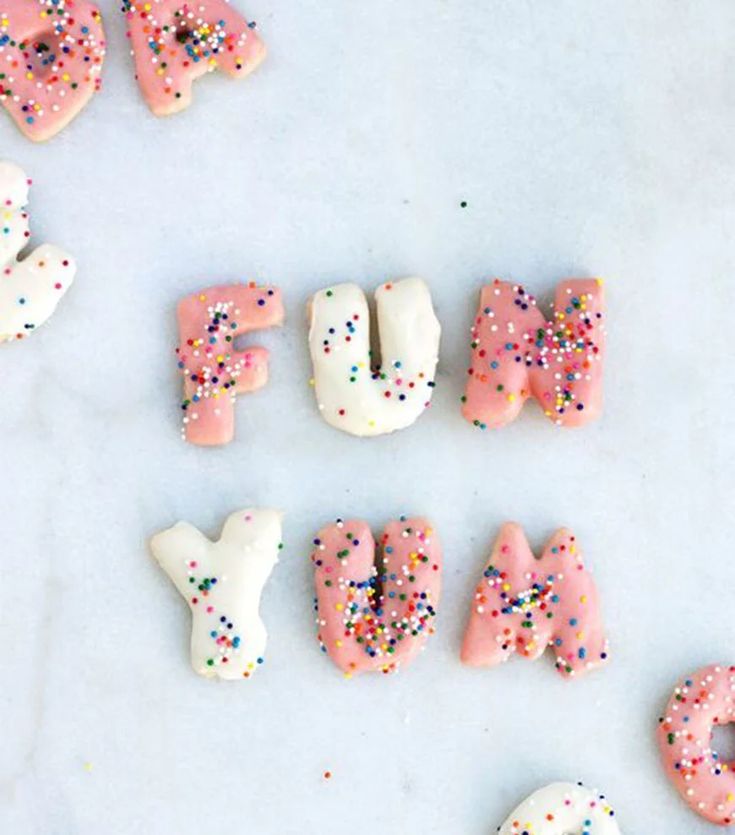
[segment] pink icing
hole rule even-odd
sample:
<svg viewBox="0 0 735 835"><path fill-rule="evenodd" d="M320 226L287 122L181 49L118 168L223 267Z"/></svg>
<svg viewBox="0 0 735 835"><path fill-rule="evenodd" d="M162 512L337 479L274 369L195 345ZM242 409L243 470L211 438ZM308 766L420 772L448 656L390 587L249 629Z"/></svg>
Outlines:
<svg viewBox="0 0 735 835"><path fill-rule="evenodd" d="M366 671L393 672L411 662L433 631L433 622L440 596L442 555L439 541L428 520L421 518L402 518L387 524L380 540L380 550L376 561L376 546L368 524L361 520L339 521L320 530L315 540L311 559L315 566L318 636L322 648L347 676Z"/></svg>
<svg viewBox="0 0 735 835"><path fill-rule="evenodd" d="M231 8L225 0L123 0L139 85L147 104L156 115L168 115L184 109L191 103L193 80L217 68L234 77L244 77L260 64L266 53L265 45L245 18Z"/></svg>
<svg viewBox="0 0 735 835"><path fill-rule="evenodd" d="M584 566L583 558L573 534L564 529L557 531L547 544L540 559L536 561L521 527L514 523L505 523L501 529L482 579L476 590L462 649L462 662L472 666L493 666L505 661L515 652L531 660L537 660L549 646L555 651L557 671L564 677L578 676L605 663L608 657L608 647L601 618L598 594L593 578Z"/></svg>
<svg viewBox="0 0 735 835"><path fill-rule="evenodd" d="M658 741L667 774L679 793L692 810L713 823L727 826L735 821L735 763L722 762L712 747L712 730L714 725L726 724L735 721L735 666L713 665L699 670L679 683L673 693L658 727Z"/></svg>
<svg viewBox="0 0 735 835"><path fill-rule="evenodd" d="M186 297L178 304L179 344L177 351L179 368L184 380L184 435L187 441L201 445L219 445L229 443L234 435L234 404L236 394L253 391L265 385L268 378L268 350L253 346L240 351L234 347L237 337L250 331L280 325L284 317L281 293L277 288L251 283L210 287Z"/></svg>
<svg viewBox="0 0 735 835"><path fill-rule="evenodd" d="M105 39L100 12L95 5L79 0L12 0L0 5L0 101L24 134L33 141L43 141L56 134L78 115L101 84L100 75L105 53Z"/></svg>
<svg viewBox="0 0 735 835"><path fill-rule="evenodd" d="M501 427L516 419L528 397L535 397L548 417L561 426L579 426L597 418L602 410L602 363L604 352L604 296L601 279L567 279L557 286L553 317L547 322L536 305L536 300L519 285L497 279L482 289L479 308L472 330L472 359L462 410L465 418L482 429Z"/></svg>

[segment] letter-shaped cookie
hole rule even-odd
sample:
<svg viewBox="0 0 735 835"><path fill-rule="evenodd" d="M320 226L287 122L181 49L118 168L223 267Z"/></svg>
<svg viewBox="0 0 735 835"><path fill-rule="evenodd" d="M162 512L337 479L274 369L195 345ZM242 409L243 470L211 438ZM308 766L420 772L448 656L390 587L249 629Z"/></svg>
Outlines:
<svg viewBox="0 0 735 835"><path fill-rule="evenodd" d="M382 535L377 560L375 543L368 524L361 520L339 521L320 530L315 540L311 558L315 568L318 638L322 648L347 677L366 671L393 672L408 664L423 647L432 629L441 590L442 551L438 538L426 518L402 518L387 524Z"/></svg>
<svg viewBox="0 0 735 835"><path fill-rule="evenodd" d="M281 514L273 510L245 509L234 513L226 520L219 541L212 542L190 523L182 522L152 537L150 550L188 603L192 613L191 660L194 670L201 675L233 680L250 677L264 658L267 634L259 613L261 593L276 563L281 542Z"/></svg>
<svg viewBox="0 0 735 835"><path fill-rule="evenodd" d="M381 362L377 365L371 358L370 319L368 304L363 292L356 284L341 284L320 291L311 299L309 342L318 407L327 423L352 435L371 436L392 432L410 426L430 404L438 355L441 328L434 312L429 291L425 283L418 277L382 284L375 293L380 344Z"/></svg>
<svg viewBox="0 0 735 835"><path fill-rule="evenodd" d="M536 300L519 285L497 279L482 289L478 313L472 328L472 357L462 411L466 420L483 429L501 427L516 419L528 397L536 398L547 417L560 426L579 426L598 418L602 408L602 364L605 340L603 287L601 279L568 279L558 284L552 319L548 323L536 305Z"/></svg>
<svg viewBox="0 0 735 835"><path fill-rule="evenodd" d="M250 23L223 0L123 0L123 10L126 16L137 78L142 94L153 113L160 116L176 113L189 106L192 96L192 83L207 72L219 69L235 78L245 77L261 63L266 53L265 46Z"/></svg>
<svg viewBox="0 0 735 835"><path fill-rule="evenodd" d="M603 795L589 790L582 786L568 783L555 783L536 791L514 810L498 830L499 835L620 835L614 812Z"/></svg>
<svg viewBox="0 0 735 835"><path fill-rule="evenodd" d="M234 405L237 394L255 391L266 384L268 377L268 351L260 346L237 351L234 344L237 337L250 331L281 325L284 313L280 289L252 284L211 286L187 297L178 304L179 345L177 349L178 367L184 379L183 434L187 441L200 445L219 445L228 443L234 438Z"/></svg>
<svg viewBox="0 0 735 835"><path fill-rule="evenodd" d="M658 740L667 775L681 796L693 811L714 824L729 825L735 823L735 765L722 760L713 748L712 727L735 722L735 666L712 665L699 670L682 680L676 687L667 706L665 715L659 720Z"/></svg>
<svg viewBox="0 0 735 835"><path fill-rule="evenodd" d="M585 565L574 535L562 528L549 540L540 559L535 559L521 526L507 522L501 529L482 579L476 590L462 649L462 662L472 666L493 666L505 661L515 652L531 660L539 658L551 646L556 657L556 668L563 677L578 676L605 663L608 657L608 644L601 619L597 588Z"/></svg>
<svg viewBox="0 0 735 835"><path fill-rule="evenodd" d="M20 167L8 162L0 162L0 342L20 339L31 334L51 316L60 300L73 282L77 267L71 256L53 245L42 244L22 261L17 261L19 252L27 245L30 235L28 214L24 208L28 201L28 187L30 182Z"/></svg>
<svg viewBox="0 0 735 835"><path fill-rule="evenodd" d="M4 0L0 5L0 101L23 133L33 141L43 141L55 135L77 116L101 85L100 75L105 54L105 39L100 12L95 5L79 0Z"/></svg>

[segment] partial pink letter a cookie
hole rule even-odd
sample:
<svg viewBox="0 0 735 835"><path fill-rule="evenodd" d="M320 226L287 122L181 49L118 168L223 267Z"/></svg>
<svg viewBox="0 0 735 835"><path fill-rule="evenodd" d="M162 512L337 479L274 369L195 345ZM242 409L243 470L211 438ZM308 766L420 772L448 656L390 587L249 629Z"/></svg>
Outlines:
<svg viewBox="0 0 735 835"><path fill-rule="evenodd" d="M219 69L233 77L244 77L260 64L266 53L265 46L250 23L223 0L124 0L123 10L127 18L137 77L141 91L151 110L157 115L169 115L185 109L191 102L193 81L208 72Z"/></svg>
<svg viewBox="0 0 735 835"><path fill-rule="evenodd" d="M268 378L268 351L260 346L236 350L235 341L241 334L278 325L283 322L284 313L280 289L251 283L210 287L186 297L178 304L179 344L177 351L179 368L184 378L183 431L185 439L194 444L210 446L229 443L234 435L234 405L237 394L253 391L265 385Z"/></svg>
<svg viewBox="0 0 735 835"><path fill-rule="evenodd" d="M521 286L497 279L482 288L479 308L472 330L472 358L462 411L465 418L479 428L499 428L515 420L529 396L537 399L547 417L560 426L581 426L599 417L602 409L602 365L605 335L603 286L601 279L567 279L557 286L553 315L548 322L537 307L536 299Z"/></svg>

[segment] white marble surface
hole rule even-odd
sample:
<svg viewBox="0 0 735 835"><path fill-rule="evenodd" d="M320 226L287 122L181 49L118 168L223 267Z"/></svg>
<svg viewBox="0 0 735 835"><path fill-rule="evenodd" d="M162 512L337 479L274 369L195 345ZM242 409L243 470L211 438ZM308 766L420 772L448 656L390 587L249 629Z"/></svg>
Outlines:
<svg viewBox="0 0 735 835"><path fill-rule="evenodd" d="M257 75L240 84L215 76L198 83L192 109L165 122L150 117L136 90L117 2L104 1L110 47L103 92L70 128L46 147L33 147L0 119L0 154L24 165L37 182L32 192L35 241L55 241L79 256L78 280L51 322L28 341L0 348L2 465L0 832L16 835L171 833L478 835L491 832L516 803L544 782L581 778L608 791L626 835L698 835L712 828L687 810L663 777L654 745L655 722L677 677L713 660L735 661L732 537L735 425L732 343L735 198L735 5L729 0L493 0L249 1L247 8L270 46L270 58ZM468 330L482 279L496 274L524 281L546 299L564 274L606 275L611 331L604 420L582 431L557 431L530 406L516 424L499 434L480 434L463 422L457 409L468 361ZM431 515L446 544L445 594L436 637L406 675L345 682L317 648L312 621L311 535L339 514L364 514L376 527L402 511ZM319 420L309 387L303 306L312 290L344 278L364 285L414 272L429 280L445 331L434 408L407 432L363 442L340 434ZM491 539L506 518L522 521L536 546L560 523L575 528L600 584L615 657L609 668L571 685L558 679L549 660L484 672L462 669L457 654L471 594ZM271 640L266 665L249 684L202 681L189 671L187 608L147 553L147 537L182 517L214 535L229 511L253 503L285 509L285 551L263 598ZM269 280L284 287L289 325L261 336L272 351L272 383L239 403L236 442L218 451L187 447L179 440L174 311L179 296L217 278Z"/></svg>

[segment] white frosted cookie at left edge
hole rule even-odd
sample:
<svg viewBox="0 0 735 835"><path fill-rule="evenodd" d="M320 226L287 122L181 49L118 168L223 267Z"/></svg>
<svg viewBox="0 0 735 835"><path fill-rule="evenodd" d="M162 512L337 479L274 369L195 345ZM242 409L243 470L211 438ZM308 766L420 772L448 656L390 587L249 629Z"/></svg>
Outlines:
<svg viewBox="0 0 735 835"><path fill-rule="evenodd" d="M57 305L73 282L76 272L74 259L58 247L47 244L41 245L20 262L17 256L28 243L30 236L29 214L26 210L30 182L23 170L13 163L0 161L0 343L28 337L52 315Z"/></svg>
<svg viewBox="0 0 735 835"><path fill-rule="evenodd" d="M375 295L380 345L380 364L371 357L370 316L367 299L359 286L348 283L335 285L316 292L309 304L309 344L313 367L313 380L319 411L328 424L355 436L374 436L388 433L411 426L430 404L433 391L439 348L441 329L433 308L430 292L424 281L418 278L408 278L379 285Z"/></svg>
<svg viewBox="0 0 735 835"><path fill-rule="evenodd" d="M153 537L150 544L152 553L187 602L192 613L191 660L194 670L202 676L234 680L250 677L264 659L267 637L266 629L259 612L262 591L277 561L281 543L281 512L265 509L246 509L230 514L224 525L219 539L214 543L188 522L181 522Z"/></svg>
<svg viewBox="0 0 735 835"><path fill-rule="evenodd" d="M536 791L517 807L497 830L500 835L621 835L613 810L604 796L579 784L555 783Z"/></svg>

